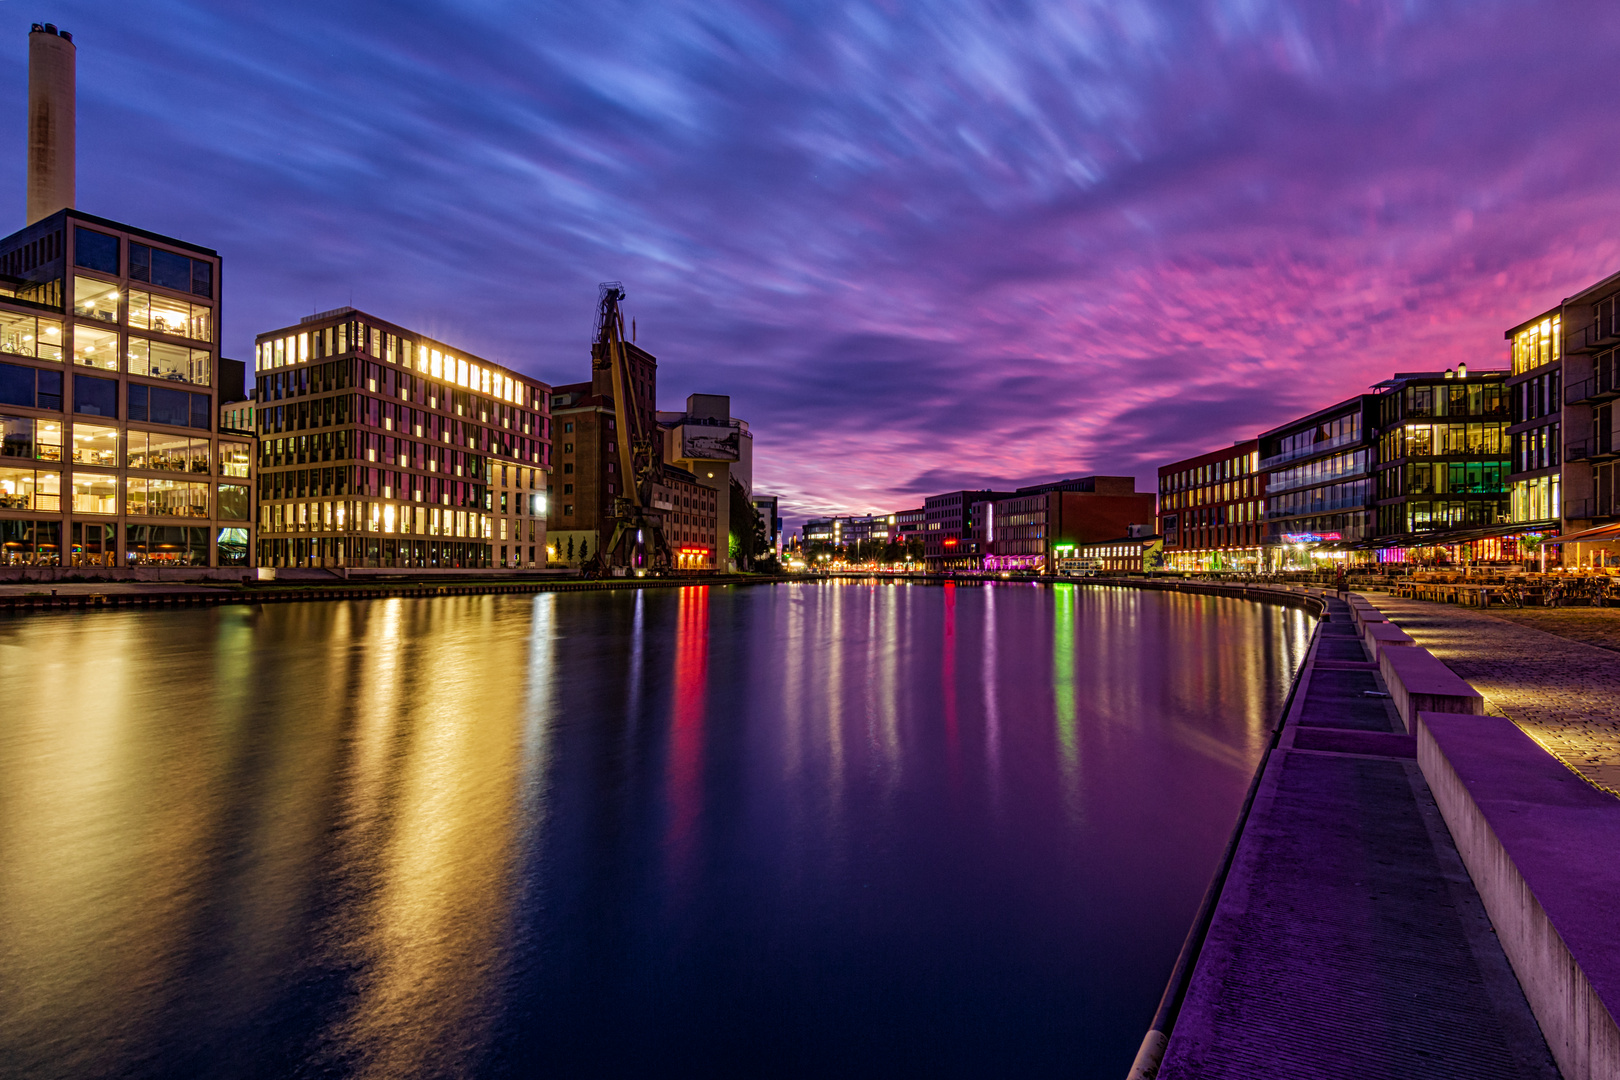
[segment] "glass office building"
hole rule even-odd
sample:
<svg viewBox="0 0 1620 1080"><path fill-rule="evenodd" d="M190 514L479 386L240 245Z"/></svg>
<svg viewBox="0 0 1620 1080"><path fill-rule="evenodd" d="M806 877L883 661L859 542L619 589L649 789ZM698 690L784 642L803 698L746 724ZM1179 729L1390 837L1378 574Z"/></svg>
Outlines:
<svg viewBox="0 0 1620 1080"><path fill-rule="evenodd" d="M216 251L67 208L0 240L0 562L10 566L128 568L247 567L251 560L251 440L217 432L221 264Z"/></svg>

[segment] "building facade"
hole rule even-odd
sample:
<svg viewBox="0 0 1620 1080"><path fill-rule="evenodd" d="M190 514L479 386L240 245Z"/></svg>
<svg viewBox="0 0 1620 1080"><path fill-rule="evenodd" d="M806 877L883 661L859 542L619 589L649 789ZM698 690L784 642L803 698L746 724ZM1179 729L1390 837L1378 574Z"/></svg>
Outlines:
<svg viewBox="0 0 1620 1080"><path fill-rule="evenodd" d="M257 336L255 416L258 426L258 559L267 567L380 567L438 570L543 566L546 537L544 512L550 462L549 389L545 384L406 328L351 308L339 308Z"/></svg>
<svg viewBox="0 0 1620 1080"><path fill-rule="evenodd" d="M1380 561L1409 561L1411 550L1465 541L1475 545L1482 557L1514 556L1511 539L1503 546L1510 514L1508 490L1511 440L1508 430L1511 413L1507 370L1470 372L1464 365L1455 371L1397 374L1381 386L1377 398L1379 430L1375 468L1376 540L1367 545L1378 548Z"/></svg>
<svg viewBox="0 0 1620 1080"><path fill-rule="evenodd" d="M765 524L767 542L770 550L778 559L782 555L783 531L783 521L780 516L778 496L756 494L750 495L750 502Z"/></svg>
<svg viewBox="0 0 1620 1080"><path fill-rule="evenodd" d="M732 482L740 486L744 499L752 495L753 437L747 422L730 415L730 395L694 394L688 396L684 412L660 411L655 414L663 446L663 459L711 492L706 501L714 506L714 548L702 555L708 567L736 570L730 549Z"/></svg>
<svg viewBox="0 0 1620 1080"><path fill-rule="evenodd" d="M929 571L958 570L979 570L983 568L982 525L986 507L1013 493L984 489L975 491L957 491L929 497L925 500L923 537L925 565Z"/></svg>
<svg viewBox="0 0 1620 1080"><path fill-rule="evenodd" d="M1510 375L1506 382L1510 400L1509 489L1510 516L1514 524L1556 532L1562 515L1563 429L1563 342L1561 309L1553 309L1507 331L1511 357Z"/></svg>
<svg viewBox="0 0 1620 1080"><path fill-rule="evenodd" d="M982 530L983 569L994 571L1024 571L1048 574L1072 572L1079 567L1080 547L1125 535L1134 528L1146 534L1153 531L1155 500L1153 494L1136 492L1134 477L1092 476L1027 487L989 504L976 516Z"/></svg>
<svg viewBox="0 0 1620 1080"><path fill-rule="evenodd" d="M8 565L77 567L244 568L250 566L251 438L217 431L221 262L214 250L65 208L0 241L0 549Z"/></svg>
<svg viewBox="0 0 1620 1080"><path fill-rule="evenodd" d="M1373 465L1376 451L1377 396L1359 395L1261 434L1258 438L1259 469L1265 472L1267 568L1308 568L1316 551L1343 558L1349 545L1375 536Z"/></svg>
<svg viewBox="0 0 1620 1080"><path fill-rule="evenodd" d="M1159 523L1166 568L1182 571L1256 571L1261 567L1267 530L1265 508L1267 474L1259 468L1259 440L1253 439L1159 467Z"/></svg>

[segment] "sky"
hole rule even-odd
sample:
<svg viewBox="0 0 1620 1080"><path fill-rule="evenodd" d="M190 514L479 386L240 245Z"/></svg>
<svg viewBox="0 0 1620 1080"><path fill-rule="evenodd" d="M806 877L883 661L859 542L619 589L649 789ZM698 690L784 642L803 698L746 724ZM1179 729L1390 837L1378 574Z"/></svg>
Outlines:
<svg viewBox="0 0 1620 1080"><path fill-rule="evenodd" d="M755 491L780 495L786 515L902 510L935 493L1101 473L1153 478L1158 465L1228 444L1359 392L1396 371L1506 367L1505 331L1620 267L1620 113L1604 81L1620 49L1620 17L1610 3L1392 0L1078 0L1066 3L816 2L497 3L0 0L0 147L0 203L23 225L27 26L48 20L74 33L78 51L78 208L220 250L225 355L249 357L254 335L347 303L554 383L585 380L597 282L623 280L640 345L659 356L659 407L679 410L688 392L726 393L755 434Z"/></svg>

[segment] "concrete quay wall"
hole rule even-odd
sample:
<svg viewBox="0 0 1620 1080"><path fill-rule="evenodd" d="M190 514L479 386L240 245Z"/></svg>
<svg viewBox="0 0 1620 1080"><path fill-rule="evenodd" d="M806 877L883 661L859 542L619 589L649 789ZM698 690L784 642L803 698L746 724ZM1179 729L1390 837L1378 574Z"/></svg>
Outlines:
<svg viewBox="0 0 1620 1080"><path fill-rule="evenodd" d="M1620 988L1620 803L1572 775L1506 718L1425 713L1418 716L1417 749L1419 764L1565 1080L1609 1080L1620 1075L1620 1028L1614 1019Z"/></svg>
<svg viewBox="0 0 1620 1080"><path fill-rule="evenodd" d="M1256 775L1257 795L1246 808L1228 859L1217 873L1213 911L1189 947L1197 955L1189 977L1179 965L1165 996L1183 995L1168 1024L1157 1018L1129 1075L1134 1080L1154 1078L1421 1076L1619 1078L1608 987L1620 977L1619 869L1594 873L1591 864L1620 849L1620 803L1585 785L1513 728L1521 761L1491 764L1504 749L1481 736L1505 720L1481 715L1480 695L1361 598L1316 593L1327 612L1296 682L1284 723ZM1533 766L1578 787L1551 794L1506 782ZM1555 795L1580 806L1559 808Z"/></svg>

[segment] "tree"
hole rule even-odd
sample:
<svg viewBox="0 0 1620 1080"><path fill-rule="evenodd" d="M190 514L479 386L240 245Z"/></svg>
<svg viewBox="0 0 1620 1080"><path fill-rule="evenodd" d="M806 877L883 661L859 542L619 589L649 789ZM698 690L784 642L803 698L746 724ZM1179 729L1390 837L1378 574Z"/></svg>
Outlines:
<svg viewBox="0 0 1620 1080"><path fill-rule="evenodd" d="M750 568L759 548L760 525L758 512L749 500L746 490L738 479L734 477L730 479L729 502L730 535L728 539L728 550L737 562L738 569L745 570Z"/></svg>
<svg viewBox="0 0 1620 1080"><path fill-rule="evenodd" d="M582 538L580 544L579 555L582 562L589 558L589 543L588 538Z"/></svg>
<svg viewBox="0 0 1620 1080"><path fill-rule="evenodd" d="M574 538L570 536L567 543L567 558L569 562L573 561L575 553L575 543Z"/></svg>

